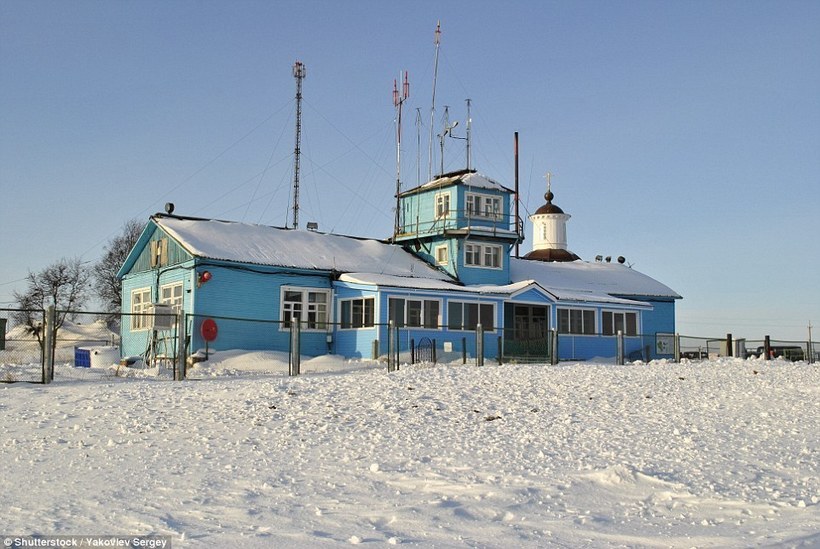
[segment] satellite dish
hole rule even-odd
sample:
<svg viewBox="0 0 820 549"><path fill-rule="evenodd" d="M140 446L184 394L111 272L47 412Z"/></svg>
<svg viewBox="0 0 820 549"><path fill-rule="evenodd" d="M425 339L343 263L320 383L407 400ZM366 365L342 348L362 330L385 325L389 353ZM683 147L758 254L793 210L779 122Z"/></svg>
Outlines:
<svg viewBox="0 0 820 549"><path fill-rule="evenodd" d="M168 215L172 215L174 211L175 205L171 202L167 202L165 205L165 210Z"/></svg>

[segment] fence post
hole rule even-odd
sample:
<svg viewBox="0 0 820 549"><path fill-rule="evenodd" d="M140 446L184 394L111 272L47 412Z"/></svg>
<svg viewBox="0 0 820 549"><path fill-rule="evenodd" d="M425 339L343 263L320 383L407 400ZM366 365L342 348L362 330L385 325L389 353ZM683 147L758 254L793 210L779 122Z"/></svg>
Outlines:
<svg viewBox="0 0 820 549"><path fill-rule="evenodd" d="M466 337L462 337L462 356L463 364L466 364L467 360L467 346Z"/></svg>
<svg viewBox="0 0 820 549"><path fill-rule="evenodd" d="M376 361L379 357L379 346L380 344L378 339L374 339L372 343L371 358Z"/></svg>
<svg viewBox="0 0 820 549"><path fill-rule="evenodd" d="M437 364L437 353L436 340L432 339L432 360L433 364Z"/></svg>
<svg viewBox="0 0 820 549"><path fill-rule="evenodd" d="M730 357L734 357L733 348L733 337L731 333L727 333L726 338L726 342L727 354L726 356Z"/></svg>
<svg viewBox="0 0 820 549"><path fill-rule="evenodd" d="M771 355L770 349L771 345L770 344L770 337L771 336L767 335L764 338L764 342L763 351L765 356L765 360L770 360L771 358L770 353Z"/></svg>
<svg viewBox="0 0 820 549"><path fill-rule="evenodd" d="M0 318L0 351L5 350L5 337L7 322L7 318Z"/></svg>
<svg viewBox="0 0 820 549"><path fill-rule="evenodd" d="M54 352L56 333L56 313L55 308L52 304L45 312L44 324L45 328L43 347L44 359L43 383L51 383L54 378Z"/></svg>
<svg viewBox="0 0 820 549"><path fill-rule="evenodd" d="M177 381L185 380L186 376L187 360L187 348L186 344L187 336L187 316L184 312L180 311L178 321L178 354L177 366L174 373L175 374L174 379Z"/></svg>
<svg viewBox="0 0 820 549"><path fill-rule="evenodd" d="M410 361L411 365L416 363L415 356L415 343L414 338L410 338Z"/></svg>
<svg viewBox="0 0 820 549"><path fill-rule="evenodd" d="M395 371L395 363L396 349L395 351L396 343L396 336L394 332L394 321L390 320L388 323L388 372L392 372Z"/></svg>
<svg viewBox="0 0 820 549"><path fill-rule="evenodd" d="M559 350L558 352L559 344L559 340L558 333L557 329L553 329L551 334L551 338L552 342L551 348L550 365L557 365L559 361Z"/></svg>
<svg viewBox="0 0 820 549"><path fill-rule="evenodd" d="M476 366L484 366L484 347L483 328L479 322L476 326Z"/></svg>
<svg viewBox="0 0 820 549"><path fill-rule="evenodd" d="M680 335L681 334L676 333L674 337L674 360L676 363L680 363L681 359Z"/></svg>
<svg viewBox="0 0 820 549"><path fill-rule="evenodd" d="M624 338L622 330L618 330L616 338L617 344L617 348L616 365L624 365Z"/></svg>
<svg viewBox="0 0 820 549"><path fill-rule="evenodd" d="M289 376L298 376L300 373L300 320L295 316L291 319L290 336L290 345Z"/></svg>
<svg viewBox="0 0 820 549"><path fill-rule="evenodd" d="M497 360L499 365L503 364L503 348L502 337L498 335L497 342Z"/></svg>

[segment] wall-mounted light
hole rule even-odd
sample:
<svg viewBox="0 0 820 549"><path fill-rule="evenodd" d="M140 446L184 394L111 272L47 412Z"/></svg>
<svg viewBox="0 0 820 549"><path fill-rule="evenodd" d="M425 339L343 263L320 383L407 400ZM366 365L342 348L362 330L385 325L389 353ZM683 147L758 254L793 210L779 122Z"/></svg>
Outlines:
<svg viewBox="0 0 820 549"><path fill-rule="evenodd" d="M206 270L199 273L198 272L197 285L198 287L212 279L212 273Z"/></svg>

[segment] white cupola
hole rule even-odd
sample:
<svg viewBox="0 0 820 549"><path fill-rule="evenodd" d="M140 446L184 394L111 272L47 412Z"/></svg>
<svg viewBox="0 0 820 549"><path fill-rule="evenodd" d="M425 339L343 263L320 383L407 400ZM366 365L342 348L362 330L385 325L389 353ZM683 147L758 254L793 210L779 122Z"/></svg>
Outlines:
<svg viewBox="0 0 820 549"><path fill-rule="evenodd" d="M549 177L548 180L548 189L545 195L546 203L530 216L533 227L533 250L524 256L525 259L544 261L563 262L579 260L578 256L567 249L567 237L566 224L571 216L567 214L559 207L552 203L554 196L550 188Z"/></svg>

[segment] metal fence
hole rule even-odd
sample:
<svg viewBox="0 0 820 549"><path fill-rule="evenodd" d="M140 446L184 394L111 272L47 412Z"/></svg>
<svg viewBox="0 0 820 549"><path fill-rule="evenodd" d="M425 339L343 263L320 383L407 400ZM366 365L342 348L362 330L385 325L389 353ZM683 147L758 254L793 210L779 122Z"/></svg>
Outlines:
<svg viewBox="0 0 820 549"><path fill-rule="evenodd" d="M682 336L676 334L612 335L558 333L554 330L525 336L510 330L492 329L479 333L478 328L454 332L443 326L401 326L377 325L358 331L340 349L333 339L335 325L302 320L299 330L292 330L300 324L278 320L178 315L168 312L113 315L104 312L58 311L83 319L84 324L67 323L56 330L48 330L49 315L41 310L0 309L0 382L23 382L46 383L60 379L89 380L128 375L136 371L170 379L197 378L196 364L215 351L231 350L280 352L287 356L290 374L298 374L300 369L300 351L308 356L329 353L347 355L353 348L358 356L384 361L390 371L410 363L456 363L481 365L485 362L556 364L561 361L597 359L619 363L659 359L698 361L726 356L816 362L820 360L820 343L814 342L733 338L731 334L717 338ZM15 324L14 318L25 312L29 315L28 325ZM208 335L216 337L217 324L219 336L214 343ZM230 350L225 347L224 341L231 341Z"/></svg>
<svg viewBox="0 0 820 549"><path fill-rule="evenodd" d="M45 383L43 343L43 333L42 328L44 324L45 312L41 310L19 309L0 309L0 382L26 382ZM18 313L27 313L32 320L33 330L21 325L13 326L13 315ZM40 335L40 341L36 338Z"/></svg>

